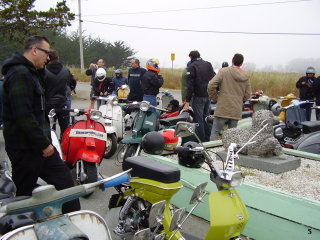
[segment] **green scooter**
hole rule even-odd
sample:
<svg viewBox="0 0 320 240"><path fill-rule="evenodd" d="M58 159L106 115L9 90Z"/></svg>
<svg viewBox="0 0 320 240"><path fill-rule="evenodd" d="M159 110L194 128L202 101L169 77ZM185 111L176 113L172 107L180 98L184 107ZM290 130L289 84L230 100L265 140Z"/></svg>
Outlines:
<svg viewBox="0 0 320 240"><path fill-rule="evenodd" d="M159 119L159 114L153 109L163 112L167 112L167 110L163 109L153 106L147 101L143 101L141 102L137 102L133 104L139 105L140 111L135 117L132 132L132 136L122 139L120 143L124 145L123 149L120 153L121 155L121 159L125 159L132 156L136 156L140 155L142 138L146 133L153 131L158 131L164 129L173 128L177 122L182 121L190 121L190 114L186 112L181 113L179 116L165 119Z"/></svg>

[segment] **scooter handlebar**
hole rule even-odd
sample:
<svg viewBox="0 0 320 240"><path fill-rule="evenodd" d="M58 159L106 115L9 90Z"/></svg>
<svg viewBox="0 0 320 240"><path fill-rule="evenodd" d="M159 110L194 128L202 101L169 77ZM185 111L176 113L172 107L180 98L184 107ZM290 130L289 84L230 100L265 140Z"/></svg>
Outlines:
<svg viewBox="0 0 320 240"><path fill-rule="evenodd" d="M177 153L190 152L190 148L188 147L178 146L180 147L175 147L174 149L174 153Z"/></svg>

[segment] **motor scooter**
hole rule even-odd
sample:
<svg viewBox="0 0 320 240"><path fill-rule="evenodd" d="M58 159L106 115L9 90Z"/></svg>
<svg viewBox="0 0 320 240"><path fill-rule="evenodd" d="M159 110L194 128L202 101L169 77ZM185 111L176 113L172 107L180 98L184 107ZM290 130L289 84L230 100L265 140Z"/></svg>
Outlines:
<svg viewBox="0 0 320 240"><path fill-rule="evenodd" d="M320 121L306 121L305 110L299 106L306 103L312 103L309 101L304 101L292 100L290 104L286 107L282 107L278 104L273 107L273 112L276 116L281 112L285 112L285 122L280 122L274 126L274 134L275 136L283 147L318 154L320 153Z"/></svg>
<svg viewBox="0 0 320 240"><path fill-rule="evenodd" d="M34 190L31 197L19 197L19 199L14 198L2 200L2 204L0 210L0 231L3 232L8 225L17 227L0 237L1 240L35 240L39 239L54 240L71 240L80 239L111 240L110 232L104 219L98 214L94 212L86 210L82 210L65 214L62 214L62 205L66 202L91 193L96 190L99 186L108 187L113 187L129 180L128 170L97 182L81 185L58 191L52 185L48 185L39 187ZM33 223L27 223L23 217L26 213L32 216ZM135 240L138 237L140 233L135 236Z"/></svg>
<svg viewBox="0 0 320 240"><path fill-rule="evenodd" d="M50 125L50 129L52 145L56 148L62 160L63 158L62 152L59 140L55 131L56 127L55 128L56 123L55 119L54 119L56 115L56 111L55 109L51 109L49 112L48 116Z"/></svg>
<svg viewBox="0 0 320 240"><path fill-rule="evenodd" d="M159 96L158 94L157 99L158 105L160 105L162 109L166 109L169 105L170 103L174 98L174 96L167 90L163 91L159 91ZM160 104L161 102L161 106Z"/></svg>
<svg viewBox="0 0 320 240"><path fill-rule="evenodd" d="M162 112L166 112L168 110L163 109L153 106L147 101L143 101L135 104L141 108L139 112L136 116L134 120L133 128L132 132L132 136L122 139L120 143L124 145L123 149L119 153L122 159L125 159L131 156L136 156L140 154L141 148L142 137L147 133L153 131L157 131L175 126L176 123L180 121L191 121L190 114L186 112L181 113L179 116L170 118L163 119L159 119L158 113L149 110L154 109L158 110Z"/></svg>
<svg viewBox="0 0 320 240"><path fill-rule="evenodd" d="M99 122L100 121L105 127L107 134L106 148L104 156L105 158L109 158L113 156L117 149L117 145L120 140L124 138L125 134L125 120L123 114L122 108L119 103L119 100L116 95L109 95L106 97L96 97L104 103L99 108L99 110L102 114L102 116L106 116L106 119L100 118Z"/></svg>
<svg viewBox="0 0 320 240"><path fill-rule="evenodd" d="M180 228L186 219L181 220L184 213L184 209L179 209L171 216L170 198L182 187L180 180L180 171L178 168L166 165L142 156L126 158L123 163L123 169L132 168L132 177L128 184L123 184L116 187L119 193L112 196L109 205L109 210L107 215L107 219L117 220L117 225L112 231L122 239L129 239L137 231L146 228L151 228L152 234L144 240L157 239L153 237L161 235L162 239L172 239L176 240L191 239L199 239L194 236L190 236L180 231ZM230 240L240 239L239 236L243 230L249 218L247 210L235 188L243 183L244 177L241 171L236 171L234 160L238 157L236 150L240 147L236 144L232 144L229 149L224 169L220 170L212 159L199 139L200 145L196 148L177 147L175 152L195 152L205 155L205 161L209 165L211 173L211 180L216 184L218 191L209 194L209 207L211 219L209 231L205 239ZM165 205L163 216L156 227L150 227L148 219L151 203L165 201ZM196 136L195 131L196 123L179 122L175 130L176 136L185 137L192 135ZM189 213L188 218L206 194L204 190L206 183L198 186L194 191L191 202L196 204Z"/></svg>
<svg viewBox="0 0 320 240"><path fill-rule="evenodd" d="M80 109L68 109L72 113L76 113L76 116L84 116L86 118L78 121L72 120L72 125L66 129L63 135L61 145L62 147L63 159L70 168L76 167L76 181L80 184L95 182L98 180L99 166L105 153L107 137L106 129L103 124L98 121L103 115L100 111L93 109L86 110ZM71 119L75 119L74 115Z"/></svg>

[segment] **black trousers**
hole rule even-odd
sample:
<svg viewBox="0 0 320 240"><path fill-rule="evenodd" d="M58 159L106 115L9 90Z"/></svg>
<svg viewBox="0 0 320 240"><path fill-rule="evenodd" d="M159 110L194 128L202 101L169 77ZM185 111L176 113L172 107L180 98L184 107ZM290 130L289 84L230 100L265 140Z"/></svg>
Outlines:
<svg viewBox="0 0 320 240"><path fill-rule="evenodd" d="M61 159L56 149L53 155L46 158L42 156L42 151L37 150L33 149L14 149L6 148L6 150L12 165L12 178L17 188L17 196L31 196L33 190L36 186L38 178L39 176L41 178L49 184L54 185L57 190L60 190L72 187L74 185L71 174L69 169ZM65 203L62 208L62 212L65 213L80 210L80 203L79 199L75 199Z"/></svg>

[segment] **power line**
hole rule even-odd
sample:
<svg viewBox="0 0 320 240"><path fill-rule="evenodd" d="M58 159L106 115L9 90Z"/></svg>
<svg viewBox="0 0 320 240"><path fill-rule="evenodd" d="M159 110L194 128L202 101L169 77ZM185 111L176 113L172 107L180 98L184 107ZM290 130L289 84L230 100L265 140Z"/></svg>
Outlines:
<svg viewBox="0 0 320 240"><path fill-rule="evenodd" d="M187 11L204 10L213 9L232 8L240 7L255 6L265 5L284 4L291 3L304 2L313 1L311 0L293 0L289 1L285 1L257 3L245 4L232 5L218 6L206 7L187 9L181 9L161 10L151 11L133 12L113 13L102 14L82 15L85 16L102 16L106 15L110 16L119 15L127 15L144 14L159 13L176 12Z"/></svg>
<svg viewBox="0 0 320 240"><path fill-rule="evenodd" d="M320 36L320 33L300 33L280 32L251 32L231 31L227 31L207 30L200 30L184 29L166 28L150 27L142 26L128 25L111 23L103 22L91 21L87 20L83 20L83 21L92 23L108 25L113 26L144 29L153 30L171 31L182 32L207 33L226 34L235 34L256 35L285 35L306 36Z"/></svg>

